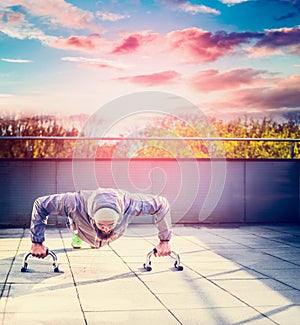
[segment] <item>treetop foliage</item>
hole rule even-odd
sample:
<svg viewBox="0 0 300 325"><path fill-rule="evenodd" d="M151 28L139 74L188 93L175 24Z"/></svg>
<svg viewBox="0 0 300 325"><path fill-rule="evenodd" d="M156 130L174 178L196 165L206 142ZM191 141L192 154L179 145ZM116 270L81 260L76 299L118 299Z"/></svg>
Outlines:
<svg viewBox="0 0 300 325"><path fill-rule="evenodd" d="M67 139L71 136L84 136L79 129L59 120L54 116L12 117L0 117L0 136L12 137L12 139L1 139L0 158L72 158L75 146L76 152L80 152L80 158L209 158L213 157L218 158L262 159L269 158L292 158L291 142L261 141L206 141L201 138L259 138L300 139L299 115L286 115L286 122L279 122L266 117L260 120L251 118L238 118L228 121L218 120L214 118L205 118L201 119L191 116L184 118L176 118L172 116L159 117L149 121L149 125L142 129L134 132L134 137L142 138L146 137L175 138L179 140L173 141L155 139L130 141L125 139L118 142L83 140L77 140ZM23 136L54 136L66 137L66 140L49 139L24 140ZM293 158L300 158L300 144L296 142L293 149ZM194 140L181 140L189 137L200 139ZM132 133L128 132L130 137Z"/></svg>

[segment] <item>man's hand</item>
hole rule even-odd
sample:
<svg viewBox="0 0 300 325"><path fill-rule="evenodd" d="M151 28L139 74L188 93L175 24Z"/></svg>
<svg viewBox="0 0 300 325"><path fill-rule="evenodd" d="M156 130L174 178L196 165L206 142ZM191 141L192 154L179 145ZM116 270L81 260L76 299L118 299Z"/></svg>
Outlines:
<svg viewBox="0 0 300 325"><path fill-rule="evenodd" d="M48 248L42 244L36 243L32 243L31 248L31 252L32 256L39 258L44 258L46 257L48 252Z"/></svg>
<svg viewBox="0 0 300 325"><path fill-rule="evenodd" d="M153 255L158 256L167 256L171 254L171 249L170 245L168 241L161 241L156 247L157 253Z"/></svg>

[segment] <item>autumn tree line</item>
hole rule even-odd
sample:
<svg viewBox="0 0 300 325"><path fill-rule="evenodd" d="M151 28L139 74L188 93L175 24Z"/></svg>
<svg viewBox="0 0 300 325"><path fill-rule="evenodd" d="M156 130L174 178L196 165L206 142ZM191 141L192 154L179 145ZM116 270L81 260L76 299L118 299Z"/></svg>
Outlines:
<svg viewBox="0 0 300 325"><path fill-rule="evenodd" d="M128 132L127 136L139 138L161 138L150 140L128 140L124 139L119 141L77 140L76 137L89 137L76 127L69 127L52 116L15 117L11 118L0 116L0 158L137 158L238 158L243 159L300 158L300 144L296 141L292 147L291 142L267 141L249 141L249 138L261 138L300 139L300 124L298 116L288 116L284 122L278 122L268 118L257 119L244 117L226 121L210 118L200 119L196 117L175 118L171 116L160 117L150 121L148 126L137 131ZM209 141L208 138L248 138L244 141ZM21 139L26 136L41 137L41 136L52 137L59 136L67 139L37 139L33 140Z"/></svg>

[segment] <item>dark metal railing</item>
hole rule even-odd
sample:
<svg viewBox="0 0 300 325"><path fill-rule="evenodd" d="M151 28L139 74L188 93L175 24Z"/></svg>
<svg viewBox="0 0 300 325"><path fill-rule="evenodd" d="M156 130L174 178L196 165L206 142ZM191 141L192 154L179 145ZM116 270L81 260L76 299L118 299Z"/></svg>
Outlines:
<svg viewBox="0 0 300 325"><path fill-rule="evenodd" d="M82 136L0 136L0 140L27 140L31 141L38 140L75 140L86 141L90 140L105 141L149 141L154 140L169 141L187 141L222 142L240 141L255 142L279 142L290 143L290 154L292 160L295 156L295 144L300 141L300 139L290 138L242 138L230 137L226 138L222 137L129 137L123 137L111 136L109 137L105 136L101 137L97 136L86 137ZM212 153L214 148L211 148Z"/></svg>

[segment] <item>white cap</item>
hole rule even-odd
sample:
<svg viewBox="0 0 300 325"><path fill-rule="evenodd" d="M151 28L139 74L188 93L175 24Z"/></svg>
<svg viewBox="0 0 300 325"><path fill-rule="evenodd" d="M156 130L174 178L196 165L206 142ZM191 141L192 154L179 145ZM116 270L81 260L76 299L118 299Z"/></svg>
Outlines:
<svg viewBox="0 0 300 325"><path fill-rule="evenodd" d="M114 210L109 208L102 208L98 210L97 210L95 214L94 215L94 220L97 222L106 221L110 221L114 222L114 226L116 226L117 223L119 218L119 214Z"/></svg>

